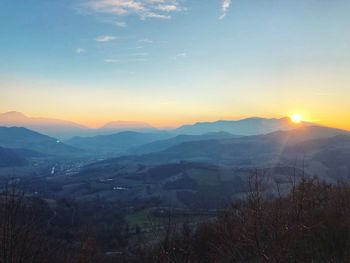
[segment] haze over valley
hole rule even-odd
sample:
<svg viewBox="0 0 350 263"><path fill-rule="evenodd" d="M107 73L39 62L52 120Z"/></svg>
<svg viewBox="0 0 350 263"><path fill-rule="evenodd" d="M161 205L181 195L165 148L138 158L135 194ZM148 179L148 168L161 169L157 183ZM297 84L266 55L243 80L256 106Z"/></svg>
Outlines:
<svg viewBox="0 0 350 263"><path fill-rule="evenodd" d="M196 202L196 195L207 195L216 189L225 196L225 201L221 195L213 198L222 207L242 195L245 190L245 183L250 173L256 169L266 170L270 181L278 180L288 185L289 180L286 174L293 168L310 176L316 175L324 180L335 183L340 180L347 180L350 173L350 167L347 159L350 155L350 131L316 125L310 122L295 122L289 117L278 119L255 118L199 123L166 130L157 129L142 123L138 125L134 122L125 123L104 129L90 129L70 122L41 118L30 118L18 112L11 112L0 115L0 121L9 127L0 127L0 141L2 161L1 165L2 183L11 178L17 180L20 185L26 185L28 180L36 178L36 184L31 191L40 194L52 196L71 196L72 198L93 200L98 197L107 202L122 199L128 202L148 202L157 197L165 206L175 204L180 207L188 208ZM54 130L59 137L52 137L41 132L50 132ZM47 184L54 185L56 190L52 192L47 189ZM183 193L191 194L190 200L183 200ZM12 122L6 122L7 116L15 117ZM231 190L226 190L227 184L232 184ZM122 187L124 191L117 191L115 187ZM207 208L204 203L196 208ZM69 138L67 130L74 133ZM169 184L177 186L170 188Z"/></svg>

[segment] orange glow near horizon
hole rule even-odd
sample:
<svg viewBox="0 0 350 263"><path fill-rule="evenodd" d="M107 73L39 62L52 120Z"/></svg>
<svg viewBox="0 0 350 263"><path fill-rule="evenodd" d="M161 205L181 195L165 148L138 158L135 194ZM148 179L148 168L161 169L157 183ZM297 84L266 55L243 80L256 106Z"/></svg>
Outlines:
<svg viewBox="0 0 350 263"><path fill-rule="evenodd" d="M307 113L311 110L298 110L294 109L284 114L283 113L279 114L268 113L262 114L248 113L239 115L231 114L221 114L217 113L209 114L189 114L173 112L167 113L168 112L155 114L154 112L138 112L128 113L124 111L119 113L117 112L95 111L90 112L82 110L81 111L63 112L58 109L54 111L45 111L37 110L27 111L23 108L15 109L7 107L7 108L0 107L0 113L16 110L30 117L37 117L50 118L69 121L86 126L90 128L98 128L109 122L118 121L127 121L144 122L154 127L162 129L169 129L178 127L182 125L191 124L198 122L213 122L219 120L237 120L252 117L275 118L289 117L291 120L296 119L313 123L316 125L322 125L341 129L350 130L350 118L344 118L346 111L341 115L334 115L330 113L321 115ZM301 115L297 117L293 115Z"/></svg>
<svg viewBox="0 0 350 263"><path fill-rule="evenodd" d="M350 122L346 122L340 117L337 118L331 115L320 118L313 117L305 112L300 111L300 113L290 114L280 114L276 115L270 114L261 114L223 115L198 115L183 115L171 114L163 116L163 115L155 117L148 114L132 114L124 115L122 119L116 114L98 116L94 116L94 118L83 116L74 116L74 118L64 118L64 116L59 117L58 119L69 120L86 126L92 128L98 128L109 122L118 121L126 121L145 122L157 128L175 128L183 125L192 124L198 122L214 122L220 120L238 120L251 117L274 118L290 117L292 122L299 123L303 121L314 123L316 125L322 125L346 130L350 130Z"/></svg>
<svg viewBox="0 0 350 263"><path fill-rule="evenodd" d="M283 92L276 89L257 96L252 96L253 91L248 88L259 84L241 82L237 83L231 82L226 85L244 87L240 91L238 98L235 92L225 88L220 91L227 96L223 96L216 90L205 94L198 90L188 91L188 96L181 96L185 91L181 90L177 94L160 93L152 90L132 91L125 90L119 91L105 88L98 90L79 86L75 87L53 82L36 85L17 80L13 80L1 85L2 91L0 98L0 113L16 110L30 117L45 117L71 121L94 128L99 127L109 122L116 121L134 121L145 122L155 127L162 128L173 128L185 124L191 124L197 122L211 122L219 120L236 120L251 117L280 118L299 113L304 121L326 126L350 130L350 112L348 104L348 99L350 95L350 89L340 95L336 94L324 95L316 97L314 93L300 90L303 86L299 86L294 83L288 84ZM301 94L303 91L303 96L297 96L294 94ZM26 94L21 97L17 94Z"/></svg>
<svg viewBox="0 0 350 263"><path fill-rule="evenodd" d="M161 115L156 117L151 114L136 114L138 113L130 114L103 114L102 112L98 114L83 114L76 112L72 114L63 114L58 112L54 113L42 113L40 111L27 112L23 111L21 112L30 117L37 117L50 118L68 121L83 125L90 128L98 128L109 122L118 121L144 122L156 128L165 129L169 129L178 127L182 125L191 124L198 122L212 122L220 120L238 120L251 117L276 118L280 118L288 116L295 124L304 121L315 123L315 125L322 125L341 129L350 130L350 123L344 123L343 119L339 118L338 119L333 117L321 119L310 118L310 115L302 111L293 111L301 113L292 113L275 115L271 114L267 114L261 115L257 114L233 115L201 115L177 114ZM11 110L2 110L0 114Z"/></svg>

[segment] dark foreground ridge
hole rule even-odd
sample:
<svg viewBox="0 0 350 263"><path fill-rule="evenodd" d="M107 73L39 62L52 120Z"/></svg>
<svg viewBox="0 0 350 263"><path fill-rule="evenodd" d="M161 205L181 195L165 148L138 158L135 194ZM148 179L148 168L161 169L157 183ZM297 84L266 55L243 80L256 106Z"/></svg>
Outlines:
<svg viewBox="0 0 350 263"><path fill-rule="evenodd" d="M11 187L2 192L0 206L0 262L54 263L69 262L85 263L112 262L172 262L176 263L207 262L350 262L350 237L349 233L350 203L350 184L331 185L316 179L303 179L296 184L291 176L291 190L289 195L272 198L264 190L264 180L256 173L249 180L249 192L245 198L222 211L212 211L211 214L218 214L215 218L194 224L192 220L179 224L176 217L185 213L178 210L164 209L155 211L155 215L165 219L161 226L146 229L139 226L134 230L124 221L122 216L125 211L116 205L110 206L96 202L90 205L77 203L67 200L46 200L27 196ZM277 183L276 190L280 188Z"/></svg>

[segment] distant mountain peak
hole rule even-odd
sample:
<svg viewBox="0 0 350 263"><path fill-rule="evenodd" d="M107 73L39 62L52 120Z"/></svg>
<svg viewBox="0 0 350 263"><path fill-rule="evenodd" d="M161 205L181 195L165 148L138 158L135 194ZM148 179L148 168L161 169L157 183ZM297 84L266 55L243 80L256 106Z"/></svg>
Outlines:
<svg viewBox="0 0 350 263"><path fill-rule="evenodd" d="M23 127L45 134L47 134L54 137L58 137L62 135L67 135L68 138L72 134L76 134L86 129L88 129L82 125L73 122L62 120L50 118L31 117L17 111L11 111L0 114L0 126L11 127Z"/></svg>
<svg viewBox="0 0 350 263"><path fill-rule="evenodd" d="M16 111L10 111L0 114L0 117L17 118L29 118L26 115L20 112Z"/></svg>
<svg viewBox="0 0 350 263"><path fill-rule="evenodd" d="M0 144L2 147L14 149L26 149L35 151L40 153L56 155L69 155L81 151L63 143L57 143L60 142L56 139L23 127L0 127Z"/></svg>
<svg viewBox="0 0 350 263"><path fill-rule="evenodd" d="M131 128L132 129L155 129L154 127L149 124L145 122L131 121L123 121L117 120L119 121L115 121L109 122L102 126L101 129L123 129L123 130Z"/></svg>
<svg viewBox="0 0 350 263"><path fill-rule="evenodd" d="M253 135L264 134L280 130L288 130L292 129L306 125L311 125L308 123L304 123L297 124L292 122L289 117L277 118L248 117L250 118L235 120L220 120L212 122L200 122L190 125L185 125L178 128L174 130L174 132L184 134L198 135L210 132L227 132L232 134L241 135Z"/></svg>

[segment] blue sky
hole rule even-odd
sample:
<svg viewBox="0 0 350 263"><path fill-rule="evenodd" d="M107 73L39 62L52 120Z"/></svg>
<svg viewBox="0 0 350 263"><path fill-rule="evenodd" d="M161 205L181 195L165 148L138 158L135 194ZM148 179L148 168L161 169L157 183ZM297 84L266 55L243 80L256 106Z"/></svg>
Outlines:
<svg viewBox="0 0 350 263"><path fill-rule="evenodd" d="M70 119L94 125L100 124L108 119L141 120L162 126L176 125L180 123L257 115L275 117L299 112L312 119L326 123L337 123L349 114L347 106L349 96L350 36L348 27L350 23L350 1L340 0L231 0L50 0L0 0L0 78L1 99L0 111L19 110L32 115L42 115Z"/></svg>

